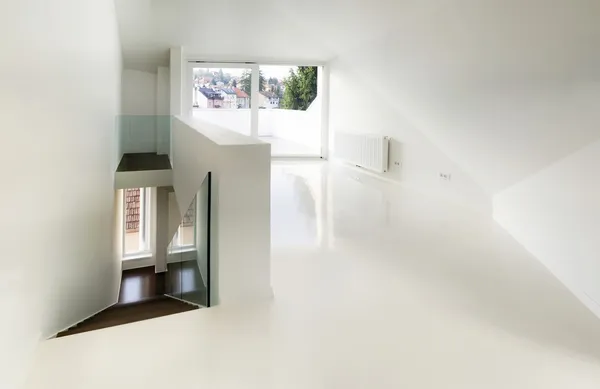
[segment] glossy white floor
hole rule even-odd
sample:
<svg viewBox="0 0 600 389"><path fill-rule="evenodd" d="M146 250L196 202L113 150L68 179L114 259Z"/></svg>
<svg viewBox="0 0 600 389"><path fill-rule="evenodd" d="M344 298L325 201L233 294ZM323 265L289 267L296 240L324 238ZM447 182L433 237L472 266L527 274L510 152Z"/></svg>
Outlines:
<svg viewBox="0 0 600 389"><path fill-rule="evenodd" d="M542 266L487 217L479 216L448 204L437 202L401 187L385 183L340 166L316 163L273 163L272 281L275 294L275 302L252 307L207 309L49 341L40 347L28 388L100 388L289 388L471 388L475 389L556 388L600 388L600 321L575 300Z"/></svg>

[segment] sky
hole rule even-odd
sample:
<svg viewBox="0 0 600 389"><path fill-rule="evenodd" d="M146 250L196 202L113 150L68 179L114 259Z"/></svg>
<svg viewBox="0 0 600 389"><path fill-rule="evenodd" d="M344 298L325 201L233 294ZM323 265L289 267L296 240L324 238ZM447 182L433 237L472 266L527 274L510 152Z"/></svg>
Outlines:
<svg viewBox="0 0 600 389"><path fill-rule="evenodd" d="M297 66L260 66L261 71L262 70L265 77L267 79L271 77L275 77L281 80L282 79L286 78L289 74L290 69L297 70Z"/></svg>
<svg viewBox="0 0 600 389"><path fill-rule="evenodd" d="M289 75L290 68L296 70L298 66L291 66L287 65L283 66L276 66L268 65L270 66L263 65L265 66L260 66L260 70L262 70L265 77L267 79L271 77L275 77L281 80L285 78ZM223 68L223 73L228 73L234 76L240 77L246 69L242 68ZM213 71L218 72L220 68L210 68L209 71Z"/></svg>

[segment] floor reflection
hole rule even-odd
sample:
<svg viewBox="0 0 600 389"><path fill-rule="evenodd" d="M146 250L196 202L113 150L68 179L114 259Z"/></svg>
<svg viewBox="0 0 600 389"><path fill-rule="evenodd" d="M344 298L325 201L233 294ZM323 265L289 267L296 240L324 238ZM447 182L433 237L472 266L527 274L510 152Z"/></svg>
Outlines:
<svg viewBox="0 0 600 389"><path fill-rule="evenodd" d="M135 303L151 299L162 296L165 292L165 278L164 273L155 274L154 266L128 270L123 271L119 295L118 304L124 304Z"/></svg>
<svg viewBox="0 0 600 389"><path fill-rule="evenodd" d="M306 163L299 163L284 161L277 161L272 163L272 179L271 190L272 210L271 215L272 247L316 247L322 243L323 217L322 213L323 209L322 205L324 196L322 182L323 169L324 165L322 162Z"/></svg>
<svg viewBox="0 0 600 389"><path fill-rule="evenodd" d="M171 296L203 306L207 306L207 290L199 270L197 261L195 259L181 262L169 263L167 275L167 294Z"/></svg>

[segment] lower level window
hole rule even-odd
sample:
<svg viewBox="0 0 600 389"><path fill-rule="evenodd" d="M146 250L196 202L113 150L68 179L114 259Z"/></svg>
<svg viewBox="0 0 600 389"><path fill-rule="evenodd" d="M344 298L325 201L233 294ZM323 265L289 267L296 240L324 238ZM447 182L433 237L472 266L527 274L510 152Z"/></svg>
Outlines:
<svg viewBox="0 0 600 389"><path fill-rule="evenodd" d="M172 241L171 248L190 248L195 247L196 241L196 232L195 228L196 220L196 212L195 201L192 204L184 216L184 217L178 228L176 233Z"/></svg>
<svg viewBox="0 0 600 389"><path fill-rule="evenodd" d="M149 188L124 189L123 209L124 213L123 238L123 253L124 257L142 254L150 251L149 233L150 215Z"/></svg>

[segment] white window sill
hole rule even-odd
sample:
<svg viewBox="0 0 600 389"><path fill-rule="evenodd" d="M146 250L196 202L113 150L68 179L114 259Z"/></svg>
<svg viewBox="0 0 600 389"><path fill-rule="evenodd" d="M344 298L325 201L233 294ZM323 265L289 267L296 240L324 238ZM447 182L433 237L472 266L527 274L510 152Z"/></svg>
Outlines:
<svg viewBox="0 0 600 389"><path fill-rule="evenodd" d="M175 254L189 252L195 251L197 250L195 246L181 246L183 247L178 247L169 252L171 253L169 254Z"/></svg>
<svg viewBox="0 0 600 389"><path fill-rule="evenodd" d="M126 261L142 259L152 258L152 253L150 252L140 252L142 253L129 254L122 257L122 261Z"/></svg>

